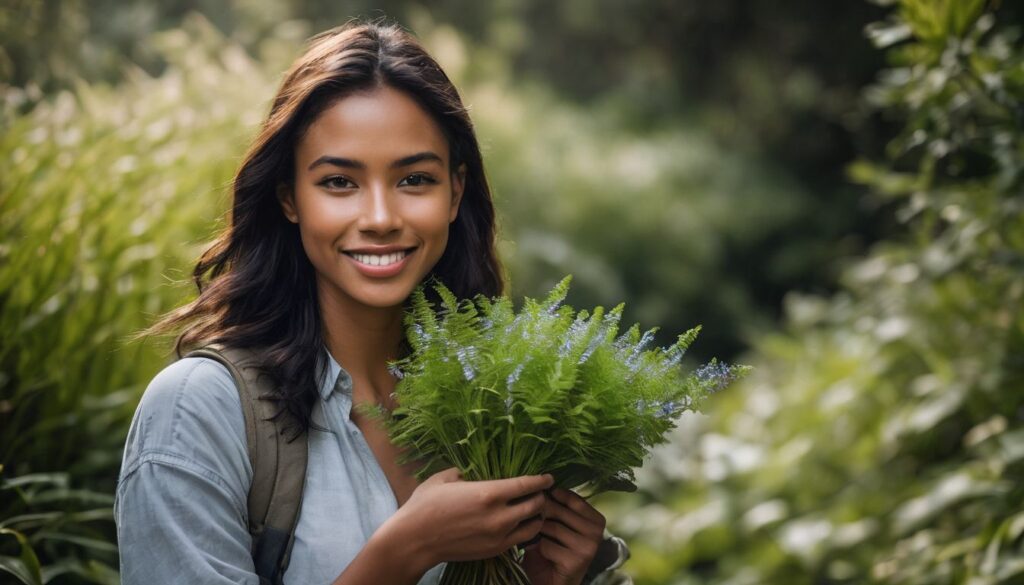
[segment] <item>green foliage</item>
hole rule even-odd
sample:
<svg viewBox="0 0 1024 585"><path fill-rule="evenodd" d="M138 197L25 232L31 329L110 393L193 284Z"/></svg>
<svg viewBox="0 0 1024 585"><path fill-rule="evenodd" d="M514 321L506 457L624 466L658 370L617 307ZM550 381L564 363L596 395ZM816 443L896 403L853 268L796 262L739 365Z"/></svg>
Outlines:
<svg viewBox="0 0 1024 585"><path fill-rule="evenodd" d="M685 376L679 364L700 328L687 330L671 347L648 349L656 329L641 334L638 324L618 332L624 303L605 313L603 307L578 312L564 303L571 278L567 276L540 302L526 297L520 312L514 312L510 297L458 299L441 283L433 283L443 303L438 318L421 285L415 292L405 323L412 354L390 365L400 380L394 393L400 405L390 414L378 408L395 444L408 450L404 461L421 461L420 479L453 465L470 481L552 473L558 486L570 489L589 485L592 492L635 489L633 468L640 466L652 446L665 442L665 435L683 411L695 409L706 396L747 373L748 368L712 362ZM470 567L462 580L450 576L460 565L445 574L445 583L478 583ZM512 582L492 577L487 583Z"/></svg>
<svg viewBox="0 0 1024 585"><path fill-rule="evenodd" d="M19 556L0 556L0 569L12 574L22 582L34 585L47 583L60 576L65 581L72 576L88 582L115 585L120 582L117 571L110 566L108 559L117 555L116 546L111 542L108 527L112 519L111 508L114 499L109 493L70 488L69 473L53 473L49 474L26 474L5 482L0 488L7 496L12 496L22 513L4 517L0 524L0 535L13 537L20 548ZM40 563L40 555L45 561L53 558L54 562Z"/></svg>
<svg viewBox="0 0 1024 585"><path fill-rule="evenodd" d="M685 328L685 315L699 314L708 329L694 353L730 357L745 347L752 331L773 327L783 293L792 288L834 288L836 259L862 251L862 238L873 239L888 229L855 201L861 190L851 187L840 172L853 147L849 129L861 123L853 109L856 88L868 80L880 61L858 37L861 24L880 10L866 3L799 0L783 3L721 0L711 3L669 4L652 0L553 3L536 0L481 2L334 1L206 0L197 5L166 0L11 0L0 14L0 92L10 83L25 107L79 81L119 83L124 57L153 75L164 70L169 61L150 39L157 31L180 27L190 5L201 10L216 26L275 75L289 63L303 37L358 16L386 15L418 32L449 71L463 67L481 72L470 84L460 83L480 130L506 230L503 253L510 261L517 296L549 289L565 272L576 274L572 302L585 306L629 299L626 318L663 324L666 331Z"/></svg>
<svg viewBox="0 0 1024 585"><path fill-rule="evenodd" d="M1024 55L1018 30L1001 27L979 1L903 0L887 23L868 29L878 43L887 47L892 65L866 97L903 125L884 162L859 161L850 167L851 176L889 200L897 218L906 224L906 237L880 245L844 273L842 292L831 298L790 295L786 331L760 338L749 361L757 367L747 384L708 405L709 417L682 424L678 444L686 438L700 443L698 450L665 449L640 479L642 499L614 500L610 523L632 537L637 583L885 583L905 585L1019 583L1024 576L1024 418L1024 311L1024 119Z"/></svg>
<svg viewBox="0 0 1024 585"><path fill-rule="evenodd" d="M202 21L194 20L188 29L158 38L173 68L154 79L135 69L125 72L128 80L118 88L81 84L74 93L62 93L22 116L15 112L16 99L9 99L0 119L0 160L4 160L0 181L0 330L0 462L5 480L0 501L0 523L7 532L0 541L1 569L13 570L24 582L48 581L60 572L67 579L104 583L117 582L111 498L128 423L141 388L166 361L166 347L125 343L126 337L148 325L154 317L184 300L187 286L167 280L169 275L184 275L223 206L222 188L230 179L234 162L227 152L241 152L242 138L263 108L252 96L264 95L268 81L238 49L227 45ZM34 555L42 568L32 568Z"/></svg>
<svg viewBox="0 0 1024 585"><path fill-rule="evenodd" d="M690 329L668 348L648 349L656 328L641 335L637 324L618 335L623 303L606 313L603 307L578 312L563 303L571 277L566 277L540 302L527 298L518 314L508 297L457 300L441 282L433 285L444 301L439 320L421 285L413 294L413 305L405 320L413 354L390 364L401 378L395 393L401 405L385 420L396 444L410 448L407 460L422 460L421 479L447 467L456 466L467 479L484 480L552 472L558 485L568 489L589 485L595 492L619 488L633 489L633 472L653 445L663 442L665 434L682 411L695 408L708 393L747 373L745 367L712 363L684 378L680 367L681 359L701 328Z"/></svg>
<svg viewBox="0 0 1024 585"><path fill-rule="evenodd" d="M840 248L822 245L797 227L811 196L786 174L740 152L723 147L696 127L683 125L640 133L620 124L613 108L580 109L558 100L547 88L519 82L505 73L495 54L466 47L467 102L478 105L473 110L501 218L501 252L510 269L513 297L551 288L566 273L575 275L570 301L577 306L611 305L628 298L625 319L661 324L658 343L673 342L664 332L687 329L687 315L700 314L707 329L694 353L706 358L735 352L738 339L772 325L758 308L757 287L749 284L750 277L781 284L810 265L821 266ZM762 243L778 239L779 231L788 235L768 253Z"/></svg>

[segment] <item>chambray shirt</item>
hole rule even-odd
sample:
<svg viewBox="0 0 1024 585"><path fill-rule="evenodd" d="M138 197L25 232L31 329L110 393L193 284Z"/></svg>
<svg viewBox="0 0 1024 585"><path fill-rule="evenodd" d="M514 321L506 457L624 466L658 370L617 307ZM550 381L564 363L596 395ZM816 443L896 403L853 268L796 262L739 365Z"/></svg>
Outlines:
<svg viewBox="0 0 1024 585"><path fill-rule="evenodd" d="M251 540L247 527L247 498L253 472L248 458L244 422L238 391L227 368L207 358L184 358L165 367L148 385L135 414L126 443L115 502L122 581L125 585L147 585L175 583L259 585L250 552ZM397 502L385 475L358 427L348 418L352 404L352 378L325 349L327 364L311 419L324 430L309 430L307 474L291 558L284 577L285 584L327 584L338 578L378 527L397 510ZM443 562L429 570L418 584L436 585L443 569ZM402 551L395 550L395 562L402 562Z"/></svg>

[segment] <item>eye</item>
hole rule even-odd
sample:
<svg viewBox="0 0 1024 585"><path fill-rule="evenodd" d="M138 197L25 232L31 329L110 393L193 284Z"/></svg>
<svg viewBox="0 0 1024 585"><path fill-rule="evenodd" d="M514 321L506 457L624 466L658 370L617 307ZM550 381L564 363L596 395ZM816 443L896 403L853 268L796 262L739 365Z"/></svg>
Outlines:
<svg viewBox="0 0 1024 585"><path fill-rule="evenodd" d="M319 186L323 186L330 189L343 189L352 187L355 185L348 179L341 176L330 176L325 178L318 183Z"/></svg>
<svg viewBox="0 0 1024 585"><path fill-rule="evenodd" d="M427 186L425 185L437 184L437 181L433 177L426 173L413 173L402 180L399 184L399 186L404 185L414 187Z"/></svg>

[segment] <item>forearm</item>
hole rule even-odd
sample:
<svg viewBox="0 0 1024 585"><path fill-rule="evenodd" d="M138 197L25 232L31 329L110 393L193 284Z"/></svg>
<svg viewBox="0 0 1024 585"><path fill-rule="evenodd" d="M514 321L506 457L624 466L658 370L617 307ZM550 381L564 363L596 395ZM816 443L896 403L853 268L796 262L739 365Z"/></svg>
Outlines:
<svg viewBox="0 0 1024 585"><path fill-rule="evenodd" d="M393 516L376 531L363 548L332 585L364 585L384 583L399 585L415 585L432 565L425 553L409 535L398 518Z"/></svg>

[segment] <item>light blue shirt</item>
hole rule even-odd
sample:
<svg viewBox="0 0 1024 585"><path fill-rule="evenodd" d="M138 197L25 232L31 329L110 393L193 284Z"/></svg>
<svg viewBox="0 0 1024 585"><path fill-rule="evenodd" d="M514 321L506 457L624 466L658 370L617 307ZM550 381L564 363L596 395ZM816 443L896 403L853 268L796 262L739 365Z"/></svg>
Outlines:
<svg viewBox="0 0 1024 585"><path fill-rule="evenodd" d="M184 358L164 368L146 389L130 426L114 503L123 584L146 585L169 583L236 584L259 585L251 555L251 540L247 527L247 496L252 479L240 399L232 378L225 366L207 358ZM290 562L283 578L286 584L329 584L341 574L380 525L398 510L397 502L386 477L359 428L351 421L352 379L327 351L327 367L311 417L317 427L309 430L307 474ZM437 584L445 563L431 568L418 583L422 585ZM401 552L396 550L396 561L401 562Z"/></svg>

